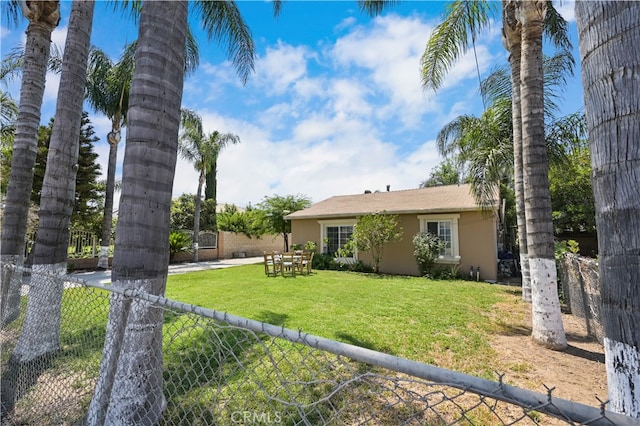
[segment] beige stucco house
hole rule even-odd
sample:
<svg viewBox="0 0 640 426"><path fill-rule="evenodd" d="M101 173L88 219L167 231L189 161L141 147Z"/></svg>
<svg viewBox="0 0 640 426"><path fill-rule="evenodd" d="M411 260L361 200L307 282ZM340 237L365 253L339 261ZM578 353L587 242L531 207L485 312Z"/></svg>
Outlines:
<svg viewBox="0 0 640 426"><path fill-rule="evenodd" d="M480 267L480 280L497 280L497 212L482 210L470 192L470 186L465 184L406 190L357 194L332 197L286 216L292 222L292 244L304 245L308 241L315 242L320 253L334 253L348 240L360 216L376 212L385 212L399 216L399 223L403 230L402 241L386 244L380 268L381 272L391 274L420 275L413 253L413 236L424 230L431 231L447 242L447 248L437 263L443 266L459 265L460 272L468 274L471 267L475 270ZM371 256L367 253L354 253L355 259L371 264Z"/></svg>

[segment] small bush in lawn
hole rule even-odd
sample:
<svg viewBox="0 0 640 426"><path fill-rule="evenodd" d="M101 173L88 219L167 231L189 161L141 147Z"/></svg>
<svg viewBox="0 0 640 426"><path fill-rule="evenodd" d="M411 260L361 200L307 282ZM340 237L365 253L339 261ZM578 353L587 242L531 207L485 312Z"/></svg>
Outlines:
<svg viewBox="0 0 640 426"><path fill-rule="evenodd" d="M416 259L421 276L431 277L433 273L433 267L442 250L445 248L445 242L441 241L438 236L426 231L424 231L415 235L413 239L414 251L414 256Z"/></svg>

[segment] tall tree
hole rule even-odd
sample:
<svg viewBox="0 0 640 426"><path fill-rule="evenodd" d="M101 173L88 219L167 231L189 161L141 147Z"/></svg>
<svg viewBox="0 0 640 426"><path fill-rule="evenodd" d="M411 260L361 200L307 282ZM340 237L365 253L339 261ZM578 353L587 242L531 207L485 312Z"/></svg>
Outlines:
<svg viewBox="0 0 640 426"><path fill-rule="evenodd" d="M516 219L518 232L519 252L522 281L522 297L525 302L532 302L531 295L531 278L529 264L526 220L523 175L522 138L521 95L520 85L521 55L521 25L517 18L515 3L504 3L502 16L503 26L503 45L509 53L508 60L511 68L512 106L513 151L514 175L514 187L516 207Z"/></svg>
<svg viewBox="0 0 640 426"><path fill-rule="evenodd" d="M87 229L96 230L95 226L98 219L98 205L101 200L102 192L101 185L97 182L100 174L100 166L96 161L98 157L94 150L94 143L99 140L95 135L93 128L86 112L83 112L79 139L78 168L76 175L76 186L74 208L71 217L71 227L81 227ZM34 171L34 177L31 198L32 205L39 205L46 168L47 159L55 119L52 118L47 126L39 126L38 149Z"/></svg>
<svg viewBox="0 0 640 426"><path fill-rule="evenodd" d="M216 130L206 135L203 130L201 117L193 111L188 109L183 109L181 121L182 131L180 135L179 151L183 158L193 163L196 170L199 174L195 203L193 234L193 261L198 263L198 242L200 227L200 216L202 200L202 190L207 175L211 174L214 178L209 182L213 186L217 185L217 163L220 152L229 144L236 144L241 141L237 135L230 133L220 133ZM217 230L215 225L216 189L214 186L213 191L214 196L213 200L214 212L214 230Z"/></svg>
<svg viewBox="0 0 640 426"><path fill-rule="evenodd" d="M459 170L451 159L446 159L431 170L431 172L428 178L420 183L419 187L423 188L444 185L455 185L461 183L461 178Z"/></svg>
<svg viewBox="0 0 640 426"><path fill-rule="evenodd" d="M311 205L311 201L308 197L301 195L292 196L294 195L283 196L275 195L271 197L265 197L258 207L265 212L266 229L270 232L276 234L282 234L284 241L284 252L289 251L289 245L288 234L291 233L291 222L284 217L289 214L308 207Z"/></svg>
<svg viewBox="0 0 640 426"><path fill-rule="evenodd" d="M72 3L61 73L56 110L56 116L52 132L40 202L38 230L33 255L32 269L58 275L66 275L69 234L69 227L75 199L79 144L86 73L94 6L94 0L79 0ZM23 330L13 354L14 359L19 362L30 361L59 348L59 328L63 287L61 280L54 280L46 285L31 285ZM46 322L40 321L43 317L48 318Z"/></svg>
<svg viewBox="0 0 640 426"><path fill-rule="evenodd" d="M548 162L544 131L544 106L542 60L543 22L547 8L547 1L525 1L516 3L516 7L522 8L517 14L521 22L521 50L520 82L522 133L522 168L527 236L527 250L531 279L532 319L532 336L535 341L552 349L564 349L567 345L562 319L557 287L557 273L554 254L554 240L551 203L548 176Z"/></svg>
<svg viewBox="0 0 640 426"><path fill-rule="evenodd" d="M24 16L29 20L25 45L24 62L18 114L17 118L10 178L6 194L0 246L0 260L4 263L22 264L30 197L37 144L37 132L40 122L41 111L50 46L51 34L60 20L59 1L20 2ZM1 291L1 323L4 324L16 318L19 313L19 291L22 279L15 274L16 280L4 280L0 283ZM10 2L2 7L17 20L17 2Z"/></svg>
<svg viewBox="0 0 640 426"><path fill-rule="evenodd" d="M142 5L134 75L132 82L129 103L127 141L123 167L123 185L119 211L111 284L119 289L131 288L161 296L165 290L169 257L169 224L171 196L177 153L184 72L188 1L145 1ZM87 424L158 424L166 405L162 389L162 311L141 302L135 302L114 293L111 303L105 346L95 393L89 408ZM249 31L233 1L193 3L202 17L208 34L227 42L234 64L245 82L253 68L254 46Z"/></svg>
<svg viewBox="0 0 640 426"><path fill-rule="evenodd" d="M108 269L109 249L111 238L112 219L118 144L121 139L121 129L126 123L126 114L128 106L129 92L134 65L135 42L126 46L123 55L115 65L104 52L96 48L92 49L87 72L86 98L93 109L106 115L111 120L111 130L107 135L107 141L109 145L109 151L101 233L101 245L97 267L99 269Z"/></svg>
<svg viewBox="0 0 640 426"><path fill-rule="evenodd" d="M374 273L379 273L379 267L383 257L384 248L385 244L402 240L402 228L399 224L398 215L389 214L383 211L365 215L359 218L352 235L352 239L355 246L359 251L370 253L372 257Z"/></svg>
<svg viewBox="0 0 640 426"><path fill-rule="evenodd" d="M103 51L97 48L92 49L89 62L86 92L87 100L94 110L105 115L110 119L112 126L111 131L106 135L110 147L109 151L101 236L101 245L97 269L108 269L109 249L111 239L113 215L113 206L118 143L121 139L121 128L126 125L126 115L128 107L129 92L135 64L134 59L137 42L132 42L125 46L124 51L118 62L114 63ZM185 65L185 74L195 70L199 62L199 54L197 44L192 34L188 32L186 45L187 53L187 59Z"/></svg>
<svg viewBox="0 0 640 426"><path fill-rule="evenodd" d="M120 203L111 284L119 288L136 288L150 294L164 294L169 254L168 246L170 201L177 154L177 143L183 82L184 46L187 24L187 2L149 2L143 3L139 27L138 47L129 103L127 140L123 169L123 185ZM158 424L166 403L162 392L161 310L153 309L141 303L134 303L114 293L112 297L106 341L96 390L89 409L88 424ZM142 364L136 362L141 356L147 361Z"/></svg>
<svg viewBox="0 0 640 426"><path fill-rule="evenodd" d="M640 15L640 3L612 1L576 1L576 8L586 113L593 170L592 178L596 210L604 335L605 359L610 409L634 418L640 418L640 199L637 192L640 185L640 59L640 27L637 20Z"/></svg>

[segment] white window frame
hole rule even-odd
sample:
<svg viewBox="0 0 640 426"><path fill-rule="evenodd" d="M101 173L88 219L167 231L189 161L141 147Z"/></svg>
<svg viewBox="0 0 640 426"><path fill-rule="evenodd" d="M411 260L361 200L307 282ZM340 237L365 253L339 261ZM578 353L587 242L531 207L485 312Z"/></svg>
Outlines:
<svg viewBox="0 0 640 426"><path fill-rule="evenodd" d="M320 224L321 230L320 253L325 253L326 249L325 241L327 229L329 227L350 226L355 229L357 223L357 219L353 218L354 219L343 219L323 220L317 222ZM357 259L357 252L354 246L353 257L339 257L335 258L336 261L346 263L354 263Z"/></svg>
<svg viewBox="0 0 640 426"><path fill-rule="evenodd" d="M449 222L451 229L451 256L440 256L436 261L436 263L449 264L459 264L461 258L459 252L459 232L458 225L460 214L430 214L426 215L418 215L417 217L420 223L420 232L427 231L427 222Z"/></svg>

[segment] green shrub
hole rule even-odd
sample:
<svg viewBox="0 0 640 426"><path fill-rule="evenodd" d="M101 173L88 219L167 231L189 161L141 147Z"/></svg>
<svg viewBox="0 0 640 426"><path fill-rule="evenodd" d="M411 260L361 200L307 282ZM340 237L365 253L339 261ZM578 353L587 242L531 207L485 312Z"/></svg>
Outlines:
<svg viewBox="0 0 640 426"><path fill-rule="evenodd" d="M432 269L431 273L430 278L437 280L461 280L467 278L460 270L460 265L456 264L447 266L441 266L437 268Z"/></svg>
<svg viewBox="0 0 640 426"><path fill-rule="evenodd" d="M445 246L444 242L440 240L438 236L426 231L424 231L415 235L413 239L414 251L414 256L417 262L419 270L421 275L427 277L431 277L433 273L433 267L436 260Z"/></svg>
<svg viewBox="0 0 640 426"><path fill-rule="evenodd" d="M339 270L338 264L335 260L333 255L325 253L319 253L314 256L312 262L312 269L331 270Z"/></svg>
<svg viewBox="0 0 640 426"><path fill-rule="evenodd" d="M315 242L311 241L307 241L304 246L304 250L311 251L315 253L317 253L317 245Z"/></svg>
<svg viewBox="0 0 640 426"><path fill-rule="evenodd" d="M371 266L366 264L361 261L349 262L339 262L335 260L335 256L327 253L315 254L312 261L312 269L325 270L347 271L370 273L374 271L374 270Z"/></svg>
<svg viewBox="0 0 640 426"><path fill-rule="evenodd" d="M192 245L192 238L187 234L183 232L177 231L172 231L169 236L169 241L170 259L174 258L175 254L182 252L190 252Z"/></svg>

